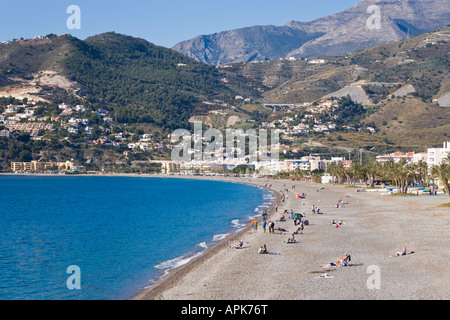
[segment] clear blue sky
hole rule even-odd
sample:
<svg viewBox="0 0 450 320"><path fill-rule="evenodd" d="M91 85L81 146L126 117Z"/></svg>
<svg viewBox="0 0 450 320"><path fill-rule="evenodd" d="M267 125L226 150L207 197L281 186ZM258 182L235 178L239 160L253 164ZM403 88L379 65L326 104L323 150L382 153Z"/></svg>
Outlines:
<svg viewBox="0 0 450 320"><path fill-rule="evenodd" d="M362 1L360 0L316 0L312 1L304 0L228 0L224 1L210 0L128 0L124 1L110 0L3 0L1 4L0 35L0 41L7 41L16 38L31 38L38 35L57 34L68 33L81 39L101 33L111 31L142 38L161 46L171 47L177 43L200 35L213 33L238 28L256 25L283 25L289 21L294 20L307 22L321 17L340 12ZM69 16L66 9L71 5L78 5L81 11L81 30L69 30L66 23Z"/></svg>

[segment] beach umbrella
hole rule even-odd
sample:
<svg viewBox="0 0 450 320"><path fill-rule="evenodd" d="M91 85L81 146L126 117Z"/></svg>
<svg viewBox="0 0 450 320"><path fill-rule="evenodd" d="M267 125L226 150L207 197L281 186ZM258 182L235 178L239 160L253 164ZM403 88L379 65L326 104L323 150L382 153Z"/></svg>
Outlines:
<svg viewBox="0 0 450 320"><path fill-rule="evenodd" d="M303 215L300 213L294 213L293 215L293 219L296 219L303 218Z"/></svg>

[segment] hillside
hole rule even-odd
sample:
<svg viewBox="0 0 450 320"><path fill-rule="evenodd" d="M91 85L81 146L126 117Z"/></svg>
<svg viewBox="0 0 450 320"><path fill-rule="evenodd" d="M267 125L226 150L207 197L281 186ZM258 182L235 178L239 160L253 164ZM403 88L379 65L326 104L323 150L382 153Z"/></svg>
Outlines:
<svg viewBox="0 0 450 320"><path fill-rule="evenodd" d="M242 82L246 84L249 95L252 91L261 94L259 102L263 104L292 104L296 106L290 109L289 113L277 112L277 117L290 116L304 110L303 104L309 104L322 99L350 96L353 101L363 104L371 112L361 123L375 124L378 132L374 134L345 132L336 132L326 136L315 135L314 139L323 145L331 147L336 146L355 148L359 146L368 149L375 146L377 150L397 148L413 148L420 150L427 146L440 144L448 136L450 119L450 110L447 97L450 93L450 66L448 56L450 49L450 26L438 30L419 35L410 39L363 50L347 56L318 59L282 59L266 62L229 64L220 68L227 74L230 86Z"/></svg>
<svg viewBox="0 0 450 320"><path fill-rule="evenodd" d="M208 35L202 35L176 44L173 49L182 53L187 56L208 64L221 65L232 62L240 62L261 61L289 57L305 58L317 56L335 56L348 54L366 48L407 39L425 32L444 27L450 23L450 3L446 0L363 0L358 4L342 12L308 22L291 21L283 26L257 26L225 31ZM371 5L376 5L380 11L380 27L375 29L367 26L369 20L374 11L369 10Z"/></svg>
<svg viewBox="0 0 450 320"><path fill-rule="evenodd" d="M252 89L262 95L262 103L294 103L298 104L314 101L324 97L346 95L354 92L363 93L367 105L376 104L385 99L391 94L403 95L408 93L412 93L430 102L446 95L450 90L448 53L450 49L450 26L435 31L419 35L410 39L368 49L343 57L333 57L320 59L300 60L281 59L268 62L230 64L220 68L226 73L231 85L246 80L248 91Z"/></svg>
<svg viewBox="0 0 450 320"><path fill-rule="evenodd" d="M156 46L144 40L114 33L105 33L82 41L69 35L51 36L41 40L23 40L0 45L0 77L3 81L0 94L4 96L13 95L26 97L30 99L58 103L69 102L89 104L105 108L113 112L116 120L121 123L139 122L152 123L161 127L174 129L186 124L190 116L196 112L203 112L206 107L201 101L218 99L225 100L235 96L220 80L220 75L214 67L199 63L172 50Z"/></svg>
<svg viewBox="0 0 450 320"><path fill-rule="evenodd" d="M441 145L450 131L450 110L447 106L450 92L450 66L448 56L450 49L450 26L405 40L367 49L345 56L315 59L280 59L262 62L228 64L220 67L203 64L172 50L156 46L144 40L114 33L101 34L83 41L67 35L50 35L42 39L20 40L0 45L0 130L4 136L0 138L0 170L10 167L10 161L49 160L65 161L71 159L91 170L113 170L121 172L145 172L149 170L148 161L169 158L171 150L167 135L175 129L190 128L189 121L200 120L207 126L224 129L231 127L243 129L277 127L285 131L281 139L288 157L311 153L340 154L363 148L372 158L375 154L399 149L421 151L427 147ZM335 100L326 108L321 108L325 98ZM288 105L282 108L270 107L274 104ZM15 110L7 108L10 104L17 106Z"/></svg>

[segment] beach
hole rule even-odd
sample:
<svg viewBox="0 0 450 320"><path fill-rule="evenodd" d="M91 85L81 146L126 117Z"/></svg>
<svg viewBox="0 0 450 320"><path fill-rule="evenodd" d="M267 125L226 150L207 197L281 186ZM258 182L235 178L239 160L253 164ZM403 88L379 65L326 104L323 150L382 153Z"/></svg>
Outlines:
<svg viewBox="0 0 450 320"><path fill-rule="evenodd" d="M450 298L450 277L446 270L450 255L450 208L437 207L449 201L443 196L420 196L396 197L384 194L380 191L371 192L342 185L327 185L308 182L259 178L193 177L199 179L210 179L249 184L267 188L273 192L276 199L269 211L267 219L275 221L275 233L262 230L262 218L258 219L257 231L250 224L243 230L228 237L188 263L175 269L152 286L135 295L132 300L445 300ZM301 234L295 234L295 244L286 242L298 228L290 217L291 209L296 213L306 214L302 219L307 221ZM346 252L352 257L347 266L321 267L343 257ZM405 256L390 257L404 247L408 252L415 251ZM264 244L272 254L259 254L258 249ZM239 249L233 248L238 240L243 240L243 247ZM322 214L313 214L312 205L320 210ZM341 224L331 224L333 219L337 221L342 220ZM284 214L286 221L279 221ZM282 194L286 197L284 202L281 198ZM304 198L295 197L304 194Z"/></svg>

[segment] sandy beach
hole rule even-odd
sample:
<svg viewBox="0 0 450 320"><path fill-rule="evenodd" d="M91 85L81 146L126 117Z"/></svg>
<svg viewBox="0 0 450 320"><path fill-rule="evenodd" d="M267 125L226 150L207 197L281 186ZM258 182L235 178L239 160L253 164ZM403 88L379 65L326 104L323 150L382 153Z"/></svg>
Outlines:
<svg viewBox="0 0 450 320"><path fill-rule="evenodd" d="M187 264L175 269L154 285L135 296L134 300L444 300L450 299L450 277L446 269L450 256L450 208L438 208L440 204L448 202L445 196L426 196L394 197L377 192L357 192L355 188L285 180L274 180L246 178L200 178L252 184L264 187L268 183L276 196L276 202L272 205L267 219L275 221L275 233L264 232L259 219L257 231L250 225L242 231L230 236ZM286 213L286 221L279 221L285 210L304 213L308 222L301 234L295 235L296 243L287 243L288 239L298 228ZM342 257L346 252L352 257L348 267L321 267ZM399 257L390 257L396 252L401 251L403 247L415 253ZM265 244L269 252L279 254L259 254L258 249ZM243 241L243 249L233 248L238 239ZM312 205L319 208L323 214L312 214ZM338 227L330 222L334 219L344 221ZM296 195L306 193L306 198L297 199ZM286 201L281 201L280 194L285 193ZM278 228L288 230L281 233Z"/></svg>

